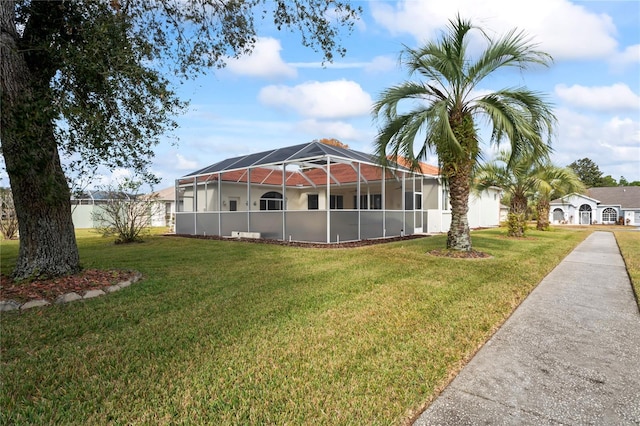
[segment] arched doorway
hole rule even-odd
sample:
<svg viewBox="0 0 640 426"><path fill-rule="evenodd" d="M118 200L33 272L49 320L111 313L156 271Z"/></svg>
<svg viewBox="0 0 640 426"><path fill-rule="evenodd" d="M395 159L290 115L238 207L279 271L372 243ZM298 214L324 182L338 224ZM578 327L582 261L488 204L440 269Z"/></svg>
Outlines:
<svg viewBox="0 0 640 426"><path fill-rule="evenodd" d="M560 208L556 208L553 212L553 222L556 223L560 223L564 221L564 213L562 209Z"/></svg>
<svg viewBox="0 0 640 426"><path fill-rule="evenodd" d="M579 207L580 220L579 224L583 224L587 225L592 223L591 222L592 216L591 218L592 211L591 206L587 204L584 204Z"/></svg>
<svg viewBox="0 0 640 426"><path fill-rule="evenodd" d="M281 193L273 191L265 193L261 196L260 201L260 210L283 210L283 197Z"/></svg>

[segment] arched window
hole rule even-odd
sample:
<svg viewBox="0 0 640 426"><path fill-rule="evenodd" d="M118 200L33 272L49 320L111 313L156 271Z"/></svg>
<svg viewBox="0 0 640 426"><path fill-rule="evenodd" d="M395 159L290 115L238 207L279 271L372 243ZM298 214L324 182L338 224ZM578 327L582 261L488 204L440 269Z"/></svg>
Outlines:
<svg viewBox="0 0 640 426"><path fill-rule="evenodd" d="M562 209L560 208L556 208L553 212L553 221L558 223L563 221L564 219L564 213Z"/></svg>
<svg viewBox="0 0 640 426"><path fill-rule="evenodd" d="M265 193L261 196L260 201L260 210L283 210L283 197L281 193L273 191Z"/></svg>
<svg viewBox="0 0 640 426"><path fill-rule="evenodd" d="M617 220L618 215L616 210L612 208L607 208L603 210L602 215L602 222L605 223L609 222L610 223L615 223Z"/></svg>

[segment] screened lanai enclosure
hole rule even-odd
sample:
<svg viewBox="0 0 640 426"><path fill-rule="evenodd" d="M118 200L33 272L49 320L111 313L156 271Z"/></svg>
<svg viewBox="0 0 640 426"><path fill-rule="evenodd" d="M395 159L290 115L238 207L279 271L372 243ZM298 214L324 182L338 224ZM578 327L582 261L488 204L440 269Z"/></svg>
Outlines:
<svg viewBox="0 0 640 426"><path fill-rule="evenodd" d="M437 176L437 168L423 164L421 171L415 172L396 164L388 168L379 167L373 155L317 142L313 142L224 160L176 180L176 234L262 238L305 242L332 243L406 235L424 232L430 219L441 229L443 206L448 206L447 194Z"/></svg>

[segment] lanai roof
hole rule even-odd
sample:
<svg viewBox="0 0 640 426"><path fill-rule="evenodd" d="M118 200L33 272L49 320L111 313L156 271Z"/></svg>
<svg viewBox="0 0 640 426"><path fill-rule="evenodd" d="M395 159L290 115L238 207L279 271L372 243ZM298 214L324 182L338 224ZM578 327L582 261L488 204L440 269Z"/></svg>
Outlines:
<svg viewBox="0 0 640 426"><path fill-rule="evenodd" d="M265 166L296 162L305 163L313 163L328 156L364 163L372 164L376 164L376 160L374 156L361 152L329 145L315 141L309 143L280 148L262 152L226 159L214 164L189 174L183 177L189 177L225 171L244 169L251 167Z"/></svg>
<svg viewBox="0 0 640 426"><path fill-rule="evenodd" d="M285 164L297 164L304 169L293 171L287 169L285 179L287 185L306 186L314 186L326 183L326 167L327 157L331 160L330 176L333 182L338 184L356 182L358 178L357 170L352 164L361 162L360 175L363 180L379 180L382 176L382 168L377 164L375 156L362 152L321 143L316 141L308 143L226 159L184 176L183 178L196 178L198 182L209 181L217 181L219 172L223 181L247 182L248 176L247 169L251 168L251 182L256 183L276 185L282 184L283 172L278 166ZM421 162L419 173L436 176L439 172L438 168ZM391 163L397 170L409 172L408 162L400 157L397 163ZM386 177L390 178L394 175L391 170L387 168Z"/></svg>
<svg viewBox="0 0 640 426"><path fill-rule="evenodd" d="M213 173L245 169L251 167L269 166L280 165L284 163L326 164L323 160L327 157L373 165L378 164L375 156L362 152L313 141L308 143L275 149L271 150L237 157L226 159L184 176L191 177ZM437 167L421 163L421 172L427 174L438 174ZM402 164L395 164L398 169L408 171L407 167Z"/></svg>

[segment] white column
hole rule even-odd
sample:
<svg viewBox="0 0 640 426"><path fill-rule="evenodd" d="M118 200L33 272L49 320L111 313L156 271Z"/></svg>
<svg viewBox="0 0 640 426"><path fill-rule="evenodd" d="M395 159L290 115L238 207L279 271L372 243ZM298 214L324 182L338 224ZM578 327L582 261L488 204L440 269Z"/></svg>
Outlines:
<svg viewBox="0 0 640 426"><path fill-rule="evenodd" d="M330 157L327 157L327 166L326 171L327 175L326 180L326 210L327 214L326 219L327 231L326 233L327 243L330 243L331 238L330 231L331 233L330 208Z"/></svg>

